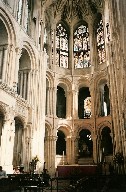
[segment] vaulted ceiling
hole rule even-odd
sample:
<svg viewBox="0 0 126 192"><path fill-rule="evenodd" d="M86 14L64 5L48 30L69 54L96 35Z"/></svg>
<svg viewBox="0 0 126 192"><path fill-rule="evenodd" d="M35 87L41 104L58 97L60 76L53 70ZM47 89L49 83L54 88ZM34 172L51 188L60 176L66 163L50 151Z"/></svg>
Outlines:
<svg viewBox="0 0 126 192"><path fill-rule="evenodd" d="M46 16L48 21L52 22L56 17L61 16L59 17L63 20L65 20L70 23L72 19L76 18L81 19L82 19L88 16L88 15L92 15L92 16L96 14L101 10L103 6L103 1L105 0L45 0L42 2L44 2L46 10Z"/></svg>

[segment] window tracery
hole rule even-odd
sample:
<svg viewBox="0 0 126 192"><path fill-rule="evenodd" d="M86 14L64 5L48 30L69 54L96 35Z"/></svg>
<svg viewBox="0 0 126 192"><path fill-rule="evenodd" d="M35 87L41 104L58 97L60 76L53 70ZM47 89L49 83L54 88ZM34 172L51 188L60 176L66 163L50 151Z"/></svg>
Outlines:
<svg viewBox="0 0 126 192"><path fill-rule="evenodd" d="M73 47L74 51L74 65L75 69L78 68L84 68L89 67L91 66L90 61L90 53L89 38L89 34L88 27L85 25L80 25L76 30L74 33L74 49Z"/></svg>
<svg viewBox="0 0 126 192"><path fill-rule="evenodd" d="M60 66L58 67L68 68L68 35L66 30L61 23L57 25L56 32L56 65ZM53 46L53 43L52 44ZM52 52L53 54L53 51Z"/></svg>
<svg viewBox="0 0 126 192"><path fill-rule="evenodd" d="M98 60L99 64L101 64L105 62L105 48L104 33L103 21L101 18L97 26L97 46L98 56Z"/></svg>

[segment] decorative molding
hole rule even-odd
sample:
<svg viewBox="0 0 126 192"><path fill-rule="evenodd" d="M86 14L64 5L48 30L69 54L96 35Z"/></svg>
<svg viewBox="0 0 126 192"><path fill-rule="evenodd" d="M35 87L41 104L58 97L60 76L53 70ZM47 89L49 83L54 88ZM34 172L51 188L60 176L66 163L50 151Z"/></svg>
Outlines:
<svg viewBox="0 0 126 192"><path fill-rule="evenodd" d="M20 105L23 105L27 107L29 107L29 105L27 101L15 92L15 88L9 87L7 84L3 83L1 84L0 85L0 89L4 91L8 94L15 98L17 101L18 102L22 104Z"/></svg>

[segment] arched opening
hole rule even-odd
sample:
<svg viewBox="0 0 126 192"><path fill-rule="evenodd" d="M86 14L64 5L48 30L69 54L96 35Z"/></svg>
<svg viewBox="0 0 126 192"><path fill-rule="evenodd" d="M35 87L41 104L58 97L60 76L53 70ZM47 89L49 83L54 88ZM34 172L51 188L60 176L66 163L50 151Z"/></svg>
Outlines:
<svg viewBox="0 0 126 192"><path fill-rule="evenodd" d="M100 116L108 116L110 113L110 102L109 93L109 89L107 85L108 84L102 84L100 87Z"/></svg>
<svg viewBox="0 0 126 192"><path fill-rule="evenodd" d="M27 51L27 49L26 51L23 47L22 52L22 54L19 61L19 65L18 80L18 94L22 96L23 98L27 100L28 90L28 78L31 67L31 62L30 57Z"/></svg>
<svg viewBox="0 0 126 192"><path fill-rule="evenodd" d="M13 166L15 167L20 165L21 163L22 165L23 153L23 140L22 142L23 136L23 126L24 128L22 121L17 117L15 117L15 134L14 143L13 158Z"/></svg>
<svg viewBox="0 0 126 192"><path fill-rule="evenodd" d="M109 115L110 113L110 104L109 93L109 89L107 85L108 84L105 84L104 89L104 102L105 106L104 107L104 112L105 116Z"/></svg>
<svg viewBox="0 0 126 192"><path fill-rule="evenodd" d="M62 154L66 155L66 147L65 134L64 135L63 131L59 130L57 133L57 138L58 136L56 144L56 155L64 155Z"/></svg>
<svg viewBox="0 0 126 192"><path fill-rule="evenodd" d="M84 129L80 131L79 136L80 136L78 145L79 149L79 158L83 158L92 157L93 153L93 142L91 137L91 133L88 129Z"/></svg>
<svg viewBox="0 0 126 192"><path fill-rule="evenodd" d="M5 66L6 68L6 63L5 63L7 56L6 51L7 53L8 38L8 34L5 26L2 20L0 20L0 81L2 81L3 73Z"/></svg>
<svg viewBox="0 0 126 192"><path fill-rule="evenodd" d="M101 145L102 157L102 161L104 161L105 156L109 156L113 154L113 149L112 138L110 134L111 134L111 131L109 127L105 127L102 129L101 136Z"/></svg>
<svg viewBox="0 0 126 192"><path fill-rule="evenodd" d="M65 92L63 88L59 86L57 86L57 100L56 113L57 117L62 118L66 118L66 101Z"/></svg>
<svg viewBox="0 0 126 192"><path fill-rule="evenodd" d="M79 89L78 102L78 115L79 119L90 118L91 116L91 99L90 92L88 87L83 87Z"/></svg>

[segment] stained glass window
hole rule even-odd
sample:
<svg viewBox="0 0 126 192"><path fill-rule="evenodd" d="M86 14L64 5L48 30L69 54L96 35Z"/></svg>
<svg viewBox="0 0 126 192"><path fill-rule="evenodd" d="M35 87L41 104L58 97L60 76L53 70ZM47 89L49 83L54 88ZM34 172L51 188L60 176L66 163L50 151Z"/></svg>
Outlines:
<svg viewBox="0 0 126 192"><path fill-rule="evenodd" d="M78 27L74 33L74 49L73 47L74 55L74 63L75 69L78 68L84 68L89 67L91 66L90 61L90 51L89 40L89 36L88 27L86 25L82 25Z"/></svg>
<svg viewBox="0 0 126 192"><path fill-rule="evenodd" d="M97 27L97 46L98 56L98 60L99 64L101 64L105 62L105 46L104 35L103 20L101 19L98 24Z"/></svg>
<svg viewBox="0 0 126 192"><path fill-rule="evenodd" d="M61 23L57 25L56 32L56 65L60 66L58 67L68 68L68 35L66 30Z"/></svg>
<svg viewBox="0 0 126 192"><path fill-rule="evenodd" d="M18 23L21 24L22 10L22 0L19 0L18 5L17 19Z"/></svg>

